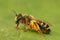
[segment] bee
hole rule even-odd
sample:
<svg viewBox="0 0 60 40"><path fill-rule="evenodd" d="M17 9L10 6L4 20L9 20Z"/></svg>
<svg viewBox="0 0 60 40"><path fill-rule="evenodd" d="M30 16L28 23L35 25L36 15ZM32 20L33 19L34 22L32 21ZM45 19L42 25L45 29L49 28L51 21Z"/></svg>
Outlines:
<svg viewBox="0 0 60 40"><path fill-rule="evenodd" d="M25 14L23 14L19 13L21 14L16 14L15 21L17 30L18 29L20 29L18 27L21 22L22 24L26 25L26 29L30 29L43 33L41 34L45 33L43 34L49 34L51 30L50 29L48 24L40 20L35 19L33 16Z"/></svg>

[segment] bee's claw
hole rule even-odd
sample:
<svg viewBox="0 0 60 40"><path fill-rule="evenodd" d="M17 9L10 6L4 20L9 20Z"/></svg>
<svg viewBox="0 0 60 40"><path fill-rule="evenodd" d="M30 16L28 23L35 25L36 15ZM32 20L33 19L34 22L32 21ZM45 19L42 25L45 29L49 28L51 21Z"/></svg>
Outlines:
<svg viewBox="0 0 60 40"><path fill-rule="evenodd" d="M20 30L20 28L16 27L17 30Z"/></svg>

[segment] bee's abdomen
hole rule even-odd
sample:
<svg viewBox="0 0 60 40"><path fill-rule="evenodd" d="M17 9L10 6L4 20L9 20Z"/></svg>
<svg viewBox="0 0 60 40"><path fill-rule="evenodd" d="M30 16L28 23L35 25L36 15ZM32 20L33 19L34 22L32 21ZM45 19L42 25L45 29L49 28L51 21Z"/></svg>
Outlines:
<svg viewBox="0 0 60 40"><path fill-rule="evenodd" d="M49 34L51 30L50 31L49 25L43 22L39 22L38 24L41 29L43 33Z"/></svg>

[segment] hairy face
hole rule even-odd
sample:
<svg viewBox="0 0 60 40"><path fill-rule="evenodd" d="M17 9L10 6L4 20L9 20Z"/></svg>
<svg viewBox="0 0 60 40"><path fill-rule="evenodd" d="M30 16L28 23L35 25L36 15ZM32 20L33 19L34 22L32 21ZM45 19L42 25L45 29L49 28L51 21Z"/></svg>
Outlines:
<svg viewBox="0 0 60 40"><path fill-rule="evenodd" d="M15 21L17 24L22 18L22 14L18 14L17 16L16 14Z"/></svg>

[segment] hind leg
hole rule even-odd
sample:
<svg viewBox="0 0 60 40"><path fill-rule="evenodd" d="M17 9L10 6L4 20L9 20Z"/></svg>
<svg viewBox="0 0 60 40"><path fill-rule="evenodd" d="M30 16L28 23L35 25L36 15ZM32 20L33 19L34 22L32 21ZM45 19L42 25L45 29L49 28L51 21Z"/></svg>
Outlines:
<svg viewBox="0 0 60 40"><path fill-rule="evenodd" d="M28 29L27 25L24 24L24 27L21 29L26 32Z"/></svg>

